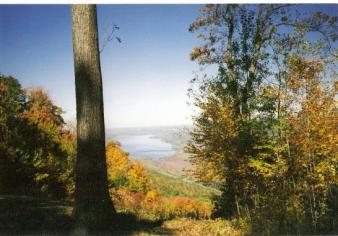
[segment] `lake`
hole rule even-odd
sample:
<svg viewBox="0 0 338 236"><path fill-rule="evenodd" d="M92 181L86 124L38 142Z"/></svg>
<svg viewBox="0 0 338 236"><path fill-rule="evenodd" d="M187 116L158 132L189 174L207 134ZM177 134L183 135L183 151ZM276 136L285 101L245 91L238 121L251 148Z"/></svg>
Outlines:
<svg viewBox="0 0 338 236"><path fill-rule="evenodd" d="M173 146L169 143L165 142L158 137L153 135L147 135L141 134L143 135L119 135L115 136L115 140L119 141L124 151L128 152L132 157L137 158L148 158L155 159L169 157L175 153Z"/></svg>

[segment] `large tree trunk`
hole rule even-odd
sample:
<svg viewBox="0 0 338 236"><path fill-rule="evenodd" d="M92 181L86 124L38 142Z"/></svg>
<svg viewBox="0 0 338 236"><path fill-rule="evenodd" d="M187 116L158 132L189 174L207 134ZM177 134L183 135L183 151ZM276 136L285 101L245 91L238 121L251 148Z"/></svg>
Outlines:
<svg viewBox="0 0 338 236"><path fill-rule="evenodd" d="M76 95L77 117L77 156L75 172L76 177L75 196L75 207L73 213L77 224L84 225L90 228L98 227L107 224L115 212L112 202L109 195L107 177L107 168L105 156L105 136L102 85L98 41L96 5L72 5L72 21L73 45L75 72Z"/></svg>

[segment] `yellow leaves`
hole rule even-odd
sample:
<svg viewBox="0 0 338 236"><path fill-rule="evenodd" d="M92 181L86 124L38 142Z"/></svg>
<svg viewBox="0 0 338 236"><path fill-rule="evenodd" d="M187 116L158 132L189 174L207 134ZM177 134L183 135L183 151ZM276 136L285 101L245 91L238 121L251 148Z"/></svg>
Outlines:
<svg viewBox="0 0 338 236"><path fill-rule="evenodd" d="M114 185L118 185L114 187L118 187L120 185L127 185L130 190L136 192L145 193L150 189L150 184L148 176L143 166L139 163L131 163L128 157L128 154L123 151L120 147L119 143L112 141L107 144L106 149L106 156L107 166L108 180Z"/></svg>
<svg viewBox="0 0 338 236"><path fill-rule="evenodd" d="M160 195L158 191L154 190L149 190L151 191L148 191L145 197L145 201L148 202L157 202L160 197Z"/></svg>
<svg viewBox="0 0 338 236"><path fill-rule="evenodd" d="M274 172L273 166L263 161L257 160L255 160L251 159L248 165L249 167L253 168L261 175L267 177L269 177L273 176Z"/></svg>
<svg viewBox="0 0 338 236"><path fill-rule="evenodd" d="M322 69L322 63L315 61L307 61L299 57L293 56L290 60L291 76L290 74L289 85L293 90L295 92L301 92L306 93L298 101L299 107L298 112L293 115L289 115L288 119L294 128L294 131L290 140L301 148L297 150L301 150L305 153L311 152L314 153L327 153L326 148L331 148L321 144L328 142L333 131L330 123L331 115L334 110L334 100L333 96L327 94L321 87L318 76Z"/></svg>
<svg viewBox="0 0 338 236"><path fill-rule="evenodd" d="M210 55L212 51L213 53L213 48L210 48L205 45L204 46L198 47L194 47L191 53L190 54L190 60L197 60L202 64L209 63L211 60Z"/></svg>
<svg viewBox="0 0 338 236"><path fill-rule="evenodd" d="M147 215L152 217L153 218L158 218L162 216L165 210L164 207L163 203L163 199L160 195L156 190L151 190L147 192L141 204L141 206L142 210L140 211L146 212Z"/></svg>
<svg viewBox="0 0 338 236"><path fill-rule="evenodd" d="M194 60L198 58L201 54L201 52L200 48L196 47L195 46L190 54L190 60Z"/></svg>
<svg viewBox="0 0 338 236"><path fill-rule="evenodd" d="M316 165L313 172L313 177L318 187L325 187L325 185L330 184L335 184L335 180L337 177L336 168L333 163L329 163L331 162L327 160L323 160Z"/></svg>
<svg viewBox="0 0 338 236"><path fill-rule="evenodd" d="M123 211L132 213L144 219L155 220L159 220L170 219L178 217L188 217L200 219L205 219L210 218L212 211L213 207L211 203L197 200L185 197L165 197L161 196L156 190L151 190L147 193L131 192L128 188L121 187L111 192L112 199L116 208Z"/></svg>
<svg viewBox="0 0 338 236"><path fill-rule="evenodd" d="M336 107L333 93L323 89L320 79L320 75L323 69L323 64L319 61L308 61L303 58L294 56L289 60L290 72L290 76L288 81L288 85L291 90L288 95L293 104L288 107L287 119L291 128L288 137L290 148L290 160L293 162L289 169L294 172L288 172L291 176L295 175L299 178L296 187L300 193L299 196L305 199L311 199L312 202L300 201L300 198L291 200L298 205L290 207L290 211L294 211L298 210L302 207L311 205L312 211L323 212L327 211L327 207L325 202L328 197L328 193L331 187L337 184L337 169L338 163L335 157L337 152L336 145L337 141L336 136L336 123L334 119ZM299 213L303 213L307 209L302 209Z"/></svg>
<svg viewBox="0 0 338 236"><path fill-rule="evenodd" d="M126 153L120 148L118 143L114 142L110 142L107 144L106 151L109 181L113 181L125 178L126 182L122 185L118 185L110 189L111 195L115 206L118 210L133 213L142 218L151 220L166 219L176 217L210 218L213 206L208 202L204 202L185 197L163 197L157 190L152 188L148 174L144 168L140 163L131 163Z"/></svg>
<svg viewBox="0 0 338 236"><path fill-rule="evenodd" d="M133 191L144 193L145 193L150 189L150 185L148 176L144 168L140 163L135 163L137 164L132 164L132 165L128 172L127 177L129 185L129 188Z"/></svg>
<svg viewBox="0 0 338 236"><path fill-rule="evenodd" d="M192 154L191 161L194 163L195 167L193 171L198 180L202 182L218 182L216 183L224 182L224 177L227 160L231 160L235 159L236 147L235 143L232 141L239 135L239 128L242 121L240 116L236 117L233 113L233 109L223 100L218 97L212 92L208 93L200 107L202 110L200 118L197 122L199 125L195 130L193 137L194 140L188 145L188 151ZM216 88L210 88L211 90Z"/></svg>
<svg viewBox="0 0 338 236"><path fill-rule="evenodd" d="M264 96L273 97L275 97L277 92L276 89L276 88L268 86L265 86L260 89L260 93Z"/></svg>
<svg viewBox="0 0 338 236"><path fill-rule="evenodd" d="M107 144L106 149L106 158L108 170L107 172L108 174L108 178L110 181L114 181L127 173L131 164L130 160L128 159L128 155L122 150L117 142L112 141Z"/></svg>
<svg viewBox="0 0 338 236"><path fill-rule="evenodd" d="M233 223L229 220L219 219L221 218L210 220L194 220L185 218L175 219L176 220L167 221L162 224L165 229L164 234L168 232L174 235L194 236L198 235L209 236L237 236L250 235L250 227L247 225L243 225L238 221L233 220Z"/></svg>
<svg viewBox="0 0 338 236"><path fill-rule="evenodd" d="M37 182L43 181L49 177L49 174L48 173L45 173L41 174L36 174L35 179Z"/></svg>

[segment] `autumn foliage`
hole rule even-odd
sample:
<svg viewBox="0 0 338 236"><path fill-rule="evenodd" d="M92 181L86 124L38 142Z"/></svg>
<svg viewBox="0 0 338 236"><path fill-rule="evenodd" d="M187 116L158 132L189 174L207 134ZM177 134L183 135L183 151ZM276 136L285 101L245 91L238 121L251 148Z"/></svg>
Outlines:
<svg viewBox="0 0 338 236"><path fill-rule="evenodd" d="M57 199L64 198L73 199L74 189L74 167L76 152L76 137L72 129L67 126L61 116L62 110L53 103L48 95L44 90L39 88L23 89L17 80L11 77L2 76L0 82L1 95L0 106L1 113L0 125L1 135L0 139L1 169L0 189L2 194L20 194L52 197ZM211 203L184 197L162 196L153 184L150 176L142 164L130 160L128 154L122 150L118 142L110 141L106 146L107 173L111 195L116 208L120 211L134 214L143 219L156 220L171 219L177 217L190 217L198 219L210 218L212 207Z"/></svg>
<svg viewBox="0 0 338 236"><path fill-rule="evenodd" d="M19 193L29 195L33 194L57 197L65 197L73 192L73 173L72 168L76 151L75 144L75 135L67 129L61 115L63 110L53 104L46 92L38 88L23 90L17 80L11 77L1 76L0 81L1 92L0 103L1 116L0 121L1 139L0 137L1 168L0 191L3 193Z"/></svg>
<svg viewBox="0 0 338 236"><path fill-rule="evenodd" d="M294 15L290 6L286 5L261 4L253 6L230 4L219 5L209 4L201 8L200 15L190 26L189 30L197 34L202 44L192 49L190 56L203 67L208 64L214 66L219 70L214 74L204 71L193 79L190 94L196 110L191 138L186 148L195 167L191 174L202 183L219 188L223 192L215 203L215 216L245 219L251 224L253 231L262 234L336 232L338 225L337 138L337 105L333 83L337 76L337 48L333 46L337 39L337 17L318 12L301 17ZM316 37L309 37L310 33L316 34Z"/></svg>
<svg viewBox="0 0 338 236"><path fill-rule="evenodd" d="M227 4L220 5L208 4L200 9L200 15L190 26L189 31L196 34L202 42L191 50L190 58L201 66L201 72L192 81L189 93L196 111L189 140L185 148L194 167L189 173L191 178L200 182L197 192L181 179L169 179L147 169L140 163L130 158L117 141L109 141L106 146L107 172L110 196L118 213L134 214L136 218L154 221L170 220L162 226L185 235L240 235L243 231L257 235L292 234L317 234L338 232L338 224L337 87L337 33L338 17L319 12L302 16L290 8L289 4L269 4L249 5ZM62 109L55 105L46 92L39 88L23 89L17 80L9 76L0 76L0 194L30 195L72 200L74 191L74 166L76 154L76 136L62 119ZM201 189L207 187L217 194L203 194ZM245 231L236 230L235 223ZM185 186L185 191L180 190L180 184Z"/></svg>
<svg viewBox="0 0 338 236"><path fill-rule="evenodd" d="M111 187L110 191L115 207L120 211L137 215L140 219L157 220L171 219L178 217L188 217L198 219L205 219L210 218L212 211L212 204L209 202L198 200L186 197L181 197L165 196L161 195L152 182L151 177L140 163L134 163L128 158L128 154L123 151L117 142L112 141L107 144L106 152L108 167L108 177Z"/></svg>

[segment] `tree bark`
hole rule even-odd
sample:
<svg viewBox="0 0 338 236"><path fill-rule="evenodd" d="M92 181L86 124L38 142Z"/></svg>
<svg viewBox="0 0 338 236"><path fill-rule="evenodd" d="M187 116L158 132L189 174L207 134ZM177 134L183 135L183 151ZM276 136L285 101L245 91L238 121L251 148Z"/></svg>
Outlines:
<svg viewBox="0 0 338 236"><path fill-rule="evenodd" d="M112 218L115 212L112 202L109 195L107 176L107 168L105 156L105 135L102 85L98 41L96 5L74 5L71 7L72 13L72 24L73 46L75 73L76 97L77 125L77 157L75 171L75 206L73 212L76 223L91 228L100 227L106 225Z"/></svg>

